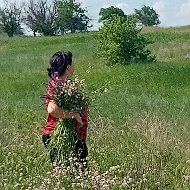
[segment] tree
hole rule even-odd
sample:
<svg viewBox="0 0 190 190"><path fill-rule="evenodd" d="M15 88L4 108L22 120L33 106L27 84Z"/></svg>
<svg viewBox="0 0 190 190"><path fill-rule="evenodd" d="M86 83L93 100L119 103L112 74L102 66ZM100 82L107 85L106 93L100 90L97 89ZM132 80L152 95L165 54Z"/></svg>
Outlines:
<svg viewBox="0 0 190 190"><path fill-rule="evenodd" d="M25 7L25 14L24 21L27 26L33 31L34 36L36 36L36 32L42 33L42 34L46 36L51 35L55 35L57 31L56 18L57 9L56 8L56 2L49 2L46 0L42 0L35 2L35 0L30 0L30 1Z"/></svg>
<svg viewBox="0 0 190 190"><path fill-rule="evenodd" d="M149 6L145 6L145 5L139 10L135 9L135 12L137 19L139 22L140 23L145 26L152 26L160 24L159 17L159 16L154 9Z"/></svg>
<svg viewBox="0 0 190 190"><path fill-rule="evenodd" d="M101 8L100 13L99 11L99 15L100 17L99 22L103 22L103 24L110 23L113 19L115 16L119 16L123 17L125 16L124 12L120 9L116 7L112 6L111 7L105 8Z"/></svg>
<svg viewBox="0 0 190 190"><path fill-rule="evenodd" d="M62 34L69 31L72 33L74 33L78 31L82 32L83 31L87 31L90 26L88 25L90 21L90 20L86 14L84 13L88 12L86 10L82 8L80 3L75 2L75 0L61 0L57 2L58 12L58 24L60 28Z"/></svg>
<svg viewBox="0 0 190 190"><path fill-rule="evenodd" d="M5 2L5 8L0 8L0 25L2 29L9 37L13 37L16 34L23 34L21 27L21 10L23 10L19 7L17 7L16 2L12 4L8 4L8 2Z"/></svg>
<svg viewBox="0 0 190 190"><path fill-rule="evenodd" d="M109 23L103 26L100 30L98 34L98 39L99 43L98 48L98 55L109 65L114 65L119 63L122 64L127 64L133 62L149 62L154 61L155 57L151 55L151 52L146 48L147 46L150 42L140 34L141 30L136 27L136 24L132 18L126 17L128 18L120 17L114 17L114 19Z"/></svg>

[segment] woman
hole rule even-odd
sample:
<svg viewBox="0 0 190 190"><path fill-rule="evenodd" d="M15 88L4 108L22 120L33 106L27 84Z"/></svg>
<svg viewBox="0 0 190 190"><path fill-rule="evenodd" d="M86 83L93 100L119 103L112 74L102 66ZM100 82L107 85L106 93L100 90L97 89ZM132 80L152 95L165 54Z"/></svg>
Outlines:
<svg viewBox="0 0 190 190"><path fill-rule="evenodd" d="M43 142L47 149L47 147L51 139L51 135L54 131L59 120L60 119L69 119L71 118L76 120L76 127L78 135L82 141L78 141L75 146L76 149L82 148L82 152L80 155L80 159L85 160L88 154L87 146L86 145L86 141L88 122L88 112L87 108L84 108L82 114L69 112L68 110L62 109L57 106L54 101L49 98L46 98L46 105L48 114L47 121L46 125L44 126L42 138ZM71 79L72 76L74 71L74 66L72 62L72 53L70 52L64 53L66 52L58 51L51 57L50 62L50 68L46 69L48 70L48 75L51 79L51 85L55 84L54 78L55 74L63 81L67 81L67 80ZM57 156L57 150L53 148L50 152L50 158L52 163L56 162ZM48 89L48 95L51 95L51 89ZM83 143L78 143L78 142L82 142Z"/></svg>

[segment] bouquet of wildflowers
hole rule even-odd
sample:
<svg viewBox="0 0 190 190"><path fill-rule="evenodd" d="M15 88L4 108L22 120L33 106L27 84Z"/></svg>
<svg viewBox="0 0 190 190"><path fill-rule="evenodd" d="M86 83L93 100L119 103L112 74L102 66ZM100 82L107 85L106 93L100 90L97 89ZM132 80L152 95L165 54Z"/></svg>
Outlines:
<svg viewBox="0 0 190 190"><path fill-rule="evenodd" d="M84 107L88 106L89 102L88 96L81 90L84 83L84 80L79 80L79 79L75 77L75 78L76 79L72 80L63 81L57 77L54 77L54 83L53 85L50 81L48 84L48 89L52 92L49 94L42 95L42 97L48 98L54 101L59 108L65 109L71 112L76 112L81 113L84 108ZM81 139L77 136L76 127L76 123L75 119L61 119L56 127L56 129L51 137L51 142L50 140L49 149L51 149L49 150L56 149L58 153L57 156L58 156L57 160L62 161L66 160L71 153L72 153L73 147L76 141Z"/></svg>
<svg viewBox="0 0 190 190"><path fill-rule="evenodd" d="M83 108L88 105L88 98L84 92L80 90L83 85L84 80L80 80L77 78L76 78L72 81L73 80L61 81L60 79L56 79L55 81L55 85L51 85L53 84L49 83L49 89L51 90L52 94L49 98L54 100L58 107L69 110L71 112L82 112Z"/></svg>

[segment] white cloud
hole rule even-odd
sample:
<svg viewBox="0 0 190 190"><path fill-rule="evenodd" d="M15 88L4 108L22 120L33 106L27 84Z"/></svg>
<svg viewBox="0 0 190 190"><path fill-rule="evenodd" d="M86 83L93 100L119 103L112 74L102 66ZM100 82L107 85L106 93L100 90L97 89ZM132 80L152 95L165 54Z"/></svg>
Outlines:
<svg viewBox="0 0 190 190"><path fill-rule="evenodd" d="M162 25L167 25L167 21L169 17L170 19L171 15L170 16L171 12L171 1L167 0L157 0L153 6L153 7L159 15L160 16L159 19L160 20Z"/></svg>
<svg viewBox="0 0 190 190"><path fill-rule="evenodd" d="M165 16L167 13L169 9L170 7L171 9L171 6L167 0L160 0L156 1L156 2L153 6L153 7L157 12L159 14Z"/></svg>
<svg viewBox="0 0 190 190"><path fill-rule="evenodd" d="M115 6L123 10L124 9L128 9L129 7L129 5L125 3L116 3Z"/></svg>
<svg viewBox="0 0 190 190"><path fill-rule="evenodd" d="M161 12L165 11L166 6L164 1L162 0L160 0L156 2L153 6L153 8L159 12Z"/></svg>
<svg viewBox="0 0 190 190"><path fill-rule="evenodd" d="M190 0L185 0L179 7L179 8L176 14L176 19L180 21L181 24L179 25L189 25L190 23Z"/></svg>
<svg viewBox="0 0 190 190"><path fill-rule="evenodd" d="M178 16L185 17L190 17L190 0L186 0L181 6L179 11Z"/></svg>

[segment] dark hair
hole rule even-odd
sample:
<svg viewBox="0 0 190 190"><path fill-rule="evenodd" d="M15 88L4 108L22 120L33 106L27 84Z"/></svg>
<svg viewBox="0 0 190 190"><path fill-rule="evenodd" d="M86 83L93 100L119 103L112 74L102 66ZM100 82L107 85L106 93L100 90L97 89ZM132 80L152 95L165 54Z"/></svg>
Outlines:
<svg viewBox="0 0 190 190"><path fill-rule="evenodd" d="M54 74L57 73L58 73L59 76L62 76L67 68L67 66L72 64L72 54L69 50L68 52L59 51L55 53L50 59L50 68L47 69L48 73L48 76L52 78L53 78Z"/></svg>

